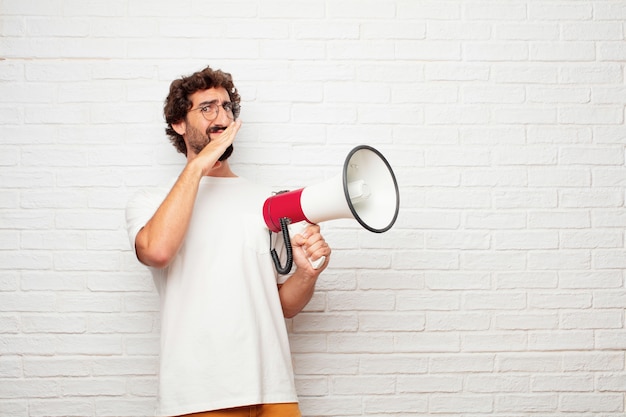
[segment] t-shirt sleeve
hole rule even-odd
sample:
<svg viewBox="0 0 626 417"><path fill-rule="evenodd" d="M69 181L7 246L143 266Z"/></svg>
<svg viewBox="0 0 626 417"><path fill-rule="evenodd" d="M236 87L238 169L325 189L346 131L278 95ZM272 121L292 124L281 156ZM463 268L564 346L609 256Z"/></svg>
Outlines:
<svg viewBox="0 0 626 417"><path fill-rule="evenodd" d="M162 202L164 197L161 193L154 190L142 190L133 195L128 202L126 209L126 225L131 249L135 252L135 241L139 232L152 217Z"/></svg>

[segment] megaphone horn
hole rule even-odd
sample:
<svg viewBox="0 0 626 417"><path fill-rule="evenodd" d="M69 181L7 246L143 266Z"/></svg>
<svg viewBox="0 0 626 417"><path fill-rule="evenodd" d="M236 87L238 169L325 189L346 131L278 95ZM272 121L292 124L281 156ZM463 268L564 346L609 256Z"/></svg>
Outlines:
<svg viewBox="0 0 626 417"><path fill-rule="evenodd" d="M263 216L268 229L277 233L284 230L286 221L292 223L304 221L314 224L334 219L354 218L367 230L377 233L385 232L391 228L397 219L399 208L399 192L397 182L391 166L382 154L371 146L361 145L351 150L347 156L340 174L322 183L292 191L280 192L266 200L263 207Z"/></svg>

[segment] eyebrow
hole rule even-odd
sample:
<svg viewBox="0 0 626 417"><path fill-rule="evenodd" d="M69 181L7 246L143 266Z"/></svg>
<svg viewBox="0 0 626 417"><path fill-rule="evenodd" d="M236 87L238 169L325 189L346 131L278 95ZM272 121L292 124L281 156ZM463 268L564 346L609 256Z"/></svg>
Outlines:
<svg viewBox="0 0 626 417"><path fill-rule="evenodd" d="M210 105L216 103L218 103L219 100L215 99L210 101L205 101L198 104L196 107L202 107Z"/></svg>

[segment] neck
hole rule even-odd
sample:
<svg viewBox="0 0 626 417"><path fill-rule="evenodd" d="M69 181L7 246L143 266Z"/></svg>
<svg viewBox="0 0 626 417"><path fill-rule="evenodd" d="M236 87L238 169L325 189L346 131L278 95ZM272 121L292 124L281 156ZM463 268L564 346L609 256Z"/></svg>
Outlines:
<svg viewBox="0 0 626 417"><path fill-rule="evenodd" d="M228 161L217 161L213 167L209 170L206 176L219 177L236 177L236 176L231 169L229 165Z"/></svg>

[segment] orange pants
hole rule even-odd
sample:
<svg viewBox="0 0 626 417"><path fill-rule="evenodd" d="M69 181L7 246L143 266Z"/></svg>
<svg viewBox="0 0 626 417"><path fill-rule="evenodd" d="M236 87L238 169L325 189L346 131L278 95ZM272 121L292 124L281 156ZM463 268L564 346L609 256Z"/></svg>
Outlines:
<svg viewBox="0 0 626 417"><path fill-rule="evenodd" d="M204 412L189 414L179 417L302 417L297 403L278 403L276 404L265 404L246 406L219 410Z"/></svg>

